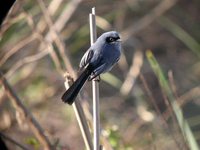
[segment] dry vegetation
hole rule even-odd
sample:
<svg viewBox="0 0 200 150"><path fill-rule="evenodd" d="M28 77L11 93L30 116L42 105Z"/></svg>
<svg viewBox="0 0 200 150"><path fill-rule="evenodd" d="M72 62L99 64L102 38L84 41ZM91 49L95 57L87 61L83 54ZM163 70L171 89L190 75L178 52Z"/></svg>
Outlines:
<svg viewBox="0 0 200 150"><path fill-rule="evenodd" d="M85 149L84 142L72 107L62 102L61 97L65 89L64 85L65 77L69 84L76 75L80 58L89 46L89 28L88 17L92 7L96 6L97 31L98 35L106 31L115 30L120 32L123 42L123 55L116 67L109 73L102 75L100 85L100 108L102 133L101 138L101 143L106 150L166 150L170 149L177 150L197 150L200 143L200 81L200 62L200 19L199 15L200 1L196 0L189 1L185 0L109 0L96 1L92 0L46 0L28 1L21 0L16 3L13 9L4 22L0 32L0 134L9 149L53 149L72 150ZM91 84L87 83L82 91L80 100L86 116L89 127L92 130L92 115Z"/></svg>

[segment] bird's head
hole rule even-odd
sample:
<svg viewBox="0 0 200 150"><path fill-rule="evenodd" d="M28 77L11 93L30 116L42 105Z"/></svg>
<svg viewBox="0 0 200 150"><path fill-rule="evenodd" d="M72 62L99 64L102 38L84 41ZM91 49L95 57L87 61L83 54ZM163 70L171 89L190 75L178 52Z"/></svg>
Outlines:
<svg viewBox="0 0 200 150"><path fill-rule="evenodd" d="M109 31L111 32L106 32L101 35L98 39L100 41L110 45L111 44L118 44L116 45L120 44L121 40L118 32L114 31Z"/></svg>

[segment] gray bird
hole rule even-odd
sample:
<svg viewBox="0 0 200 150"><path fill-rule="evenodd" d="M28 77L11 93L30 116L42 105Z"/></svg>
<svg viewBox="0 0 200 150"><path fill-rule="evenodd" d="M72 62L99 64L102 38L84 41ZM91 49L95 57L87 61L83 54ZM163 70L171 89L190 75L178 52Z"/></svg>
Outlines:
<svg viewBox="0 0 200 150"><path fill-rule="evenodd" d="M118 32L114 31L110 31L110 32L103 33L96 41L86 52L83 56L79 65L81 72L80 76L77 79L63 95L62 98L63 101L71 105L75 100L76 97L86 81L86 80L90 80L89 81L93 79L102 73L104 73L111 70L113 66L113 65L117 63L120 57L121 53L121 41Z"/></svg>

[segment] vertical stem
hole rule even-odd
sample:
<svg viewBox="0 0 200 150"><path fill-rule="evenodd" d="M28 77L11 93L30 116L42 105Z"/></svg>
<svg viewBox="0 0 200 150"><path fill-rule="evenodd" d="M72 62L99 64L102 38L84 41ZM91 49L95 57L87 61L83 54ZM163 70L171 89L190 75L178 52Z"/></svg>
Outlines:
<svg viewBox="0 0 200 150"><path fill-rule="evenodd" d="M89 130L85 117L83 110L79 101L76 101L72 104L75 112L78 123L83 137L86 147L87 150L92 150L93 145L92 144L91 135L89 131Z"/></svg>
<svg viewBox="0 0 200 150"><path fill-rule="evenodd" d="M98 81L93 80L92 83L93 99L93 120L94 136L93 134L94 142L93 140L94 144L94 150L99 150L100 146L99 140L100 138L100 124L99 109L99 86Z"/></svg>
<svg viewBox="0 0 200 150"><path fill-rule="evenodd" d="M95 11L95 7L92 8L92 13L90 13L90 19L89 17L90 21L89 19L90 25L90 42L92 46L95 42L97 37L96 30L96 26Z"/></svg>
<svg viewBox="0 0 200 150"><path fill-rule="evenodd" d="M99 141L100 135L100 125L99 108L99 85L97 80L95 79L93 79L92 82L93 99L93 120L94 136L93 134L94 142L93 140L94 144L94 150L100 150L100 145ZM95 12L95 8L92 8L92 13L90 15L90 30L91 46L96 40L96 27Z"/></svg>
<svg viewBox="0 0 200 150"><path fill-rule="evenodd" d="M84 113L83 108L81 106L80 101L76 100L72 105L76 116L76 118L78 122L85 144L87 150L92 150L93 146L92 144L92 140L88 125L87 124L87 120ZM69 82L68 84L66 79L65 86L67 90L69 87Z"/></svg>

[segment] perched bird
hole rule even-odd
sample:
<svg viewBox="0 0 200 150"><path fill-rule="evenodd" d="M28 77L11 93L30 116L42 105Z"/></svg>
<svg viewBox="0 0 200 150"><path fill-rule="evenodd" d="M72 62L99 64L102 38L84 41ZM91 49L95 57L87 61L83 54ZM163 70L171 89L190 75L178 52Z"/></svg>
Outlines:
<svg viewBox="0 0 200 150"><path fill-rule="evenodd" d="M113 65L117 63L120 57L121 53L121 40L119 35L118 32L114 31L110 31L110 32L103 33L96 41L86 52L83 56L80 63L79 68L80 66L81 73L80 75L68 90L63 94L62 99L65 102L71 105L75 100L76 97L86 81L87 80L91 80L93 79L102 73L104 73L108 71L110 71L113 66Z"/></svg>

